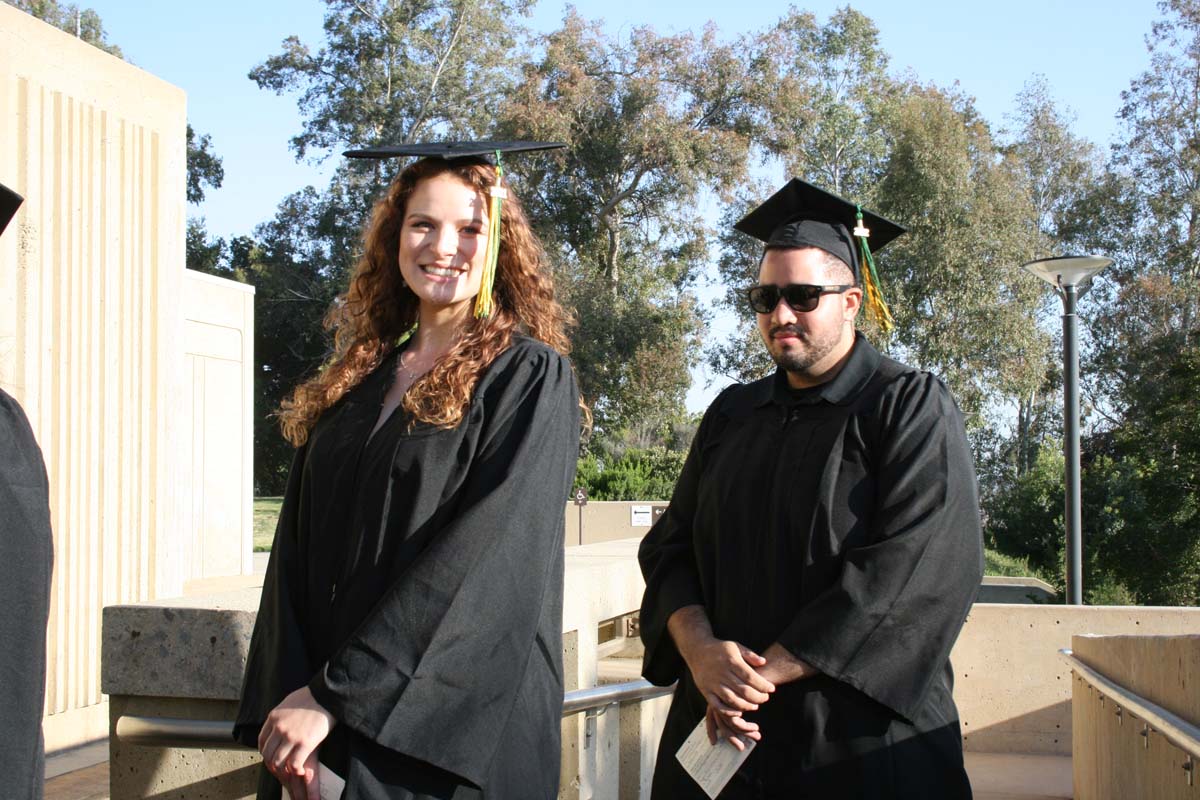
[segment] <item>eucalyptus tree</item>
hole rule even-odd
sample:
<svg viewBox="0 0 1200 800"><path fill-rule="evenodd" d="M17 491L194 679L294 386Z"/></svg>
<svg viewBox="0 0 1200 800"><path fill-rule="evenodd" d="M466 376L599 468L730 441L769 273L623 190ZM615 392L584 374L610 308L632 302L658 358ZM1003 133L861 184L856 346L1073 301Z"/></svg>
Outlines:
<svg viewBox="0 0 1200 800"><path fill-rule="evenodd" d="M910 233L889 247L881 261L885 290L897 322L891 345L907 361L938 373L952 389L967 418L968 429L980 429L989 421L991 399L1020 397L1043 382L1049 339L1035 324L1040 294L1037 280L1018 268L1036 250L1038 233L1032 203L1020 184L1018 166L999 152L989 128L966 97L931 87L913 86L897 106L891 133L895 138L877 194L877 210L907 226Z"/></svg>
<svg viewBox="0 0 1200 800"><path fill-rule="evenodd" d="M585 398L594 410L598 429L612 435L623 429L659 429L682 414L690 367L698 360L703 318L692 289L707 260L708 227L700 209L706 196L726 194L745 178L749 142L744 111L745 65L736 48L719 41L715 29L664 37L641 27L619 40L571 11L560 28L539 40L539 56L524 65L521 82L503 108L501 131L514 137L564 141L569 147L556 158L530 170L522 169L526 203L559 269L560 285L580 321L574 340L574 357Z"/></svg>
<svg viewBox="0 0 1200 800"><path fill-rule="evenodd" d="M1106 488L1095 517L1108 523L1086 533L1102 550L1106 565L1145 603L1195 604L1200 598L1200 394L1200 89L1200 1L1170 0L1159 4L1161 14L1146 39L1151 65L1123 93L1119 115L1123 126L1103 179L1072 211L1070 232L1081 246L1114 257L1115 263L1098 281L1090 297L1094 311L1088 315L1092 346L1087 361L1103 429L1091 438L1091 462L1083 478Z"/></svg>
<svg viewBox="0 0 1200 800"><path fill-rule="evenodd" d="M837 10L824 25L819 24L812 13L793 8L771 28L754 38L750 70L750 101L754 109L756 140L767 152L781 160L788 174L808 180L838 194L869 202L889 150L888 113L899 86L887 75L888 57L880 45L877 26L868 17L848 7Z"/></svg>

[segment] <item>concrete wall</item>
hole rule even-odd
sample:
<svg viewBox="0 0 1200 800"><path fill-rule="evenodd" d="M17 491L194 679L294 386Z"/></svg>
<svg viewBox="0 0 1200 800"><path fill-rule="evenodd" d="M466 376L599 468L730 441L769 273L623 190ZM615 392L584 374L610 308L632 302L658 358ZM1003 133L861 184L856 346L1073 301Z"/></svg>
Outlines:
<svg viewBox="0 0 1200 800"><path fill-rule="evenodd" d="M252 299L244 290L185 273L186 97L180 89L0 2L0 181L27 199L0 241L0 384L24 406L46 459L56 557L49 626L45 733L47 749L53 751L106 736L109 716L100 684L100 621L102 606L182 593L187 581L220 572L247 571L251 538L250 459Z"/></svg>
<svg viewBox="0 0 1200 800"><path fill-rule="evenodd" d="M1075 797L1084 800L1116 800L1139 797L1169 800L1200 797L1200 786L1194 775L1189 786L1186 754L1154 731L1144 736L1143 724L1126 708L1118 717L1119 700L1103 695L1078 675L1073 682L1073 764ZM1200 722L1200 697L1194 689L1200 682L1200 636L1140 636L1072 637L1072 647L1078 659L1127 690L1197 726Z"/></svg>
<svg viewBox="0 0 1200 800"><path fill-rule="evenodd" d="M1200 630L1200 609L1093 606L975 604L950 657L955 671L955 699L962 717L965 750L981 752L1070 755L1072 736L1072 682L1070 668L1057 651L1071 647L1072 636L1083 634L1143 634L1182 635ZM1145 669L1157 669L1158 664L1148 663Z"/></svg>
<svg viewBox="0 0 1200 800"><path fill-rule="evenodd" d="M664 501L590 501L581 508L569 500L565 511L566 529L565 541L568 547L644 536L651 526L647 519L656 519L656 511L665 508L668 503Z"/></svg>
<svg viewBox="0 0 1200 800"><path fill-rule="evenodd" d="M189 391L184 391L179 423L183 429L180 457L184 464L183 484L188 488L189 504L181 527L190 536L189 582L253 572L253 371L254 289L250 285L185 270L183 349Z"/></svg>
<svg viewBox="0 0 1200 800"><path fill-rule="evenodd" d="M183 91L4 4L0 8L0 179L27 199L0 243L0 382L23 404L43 450L49 473L56 559L49 631L46 743L51 750L104 734L108 725L99 685L99 626L101 607L183 588L173 549L161 536L178 517L178 435L166 422L170 386L179 386L174 346L179 330L178 301L183 271L186 103Z"/></svg>

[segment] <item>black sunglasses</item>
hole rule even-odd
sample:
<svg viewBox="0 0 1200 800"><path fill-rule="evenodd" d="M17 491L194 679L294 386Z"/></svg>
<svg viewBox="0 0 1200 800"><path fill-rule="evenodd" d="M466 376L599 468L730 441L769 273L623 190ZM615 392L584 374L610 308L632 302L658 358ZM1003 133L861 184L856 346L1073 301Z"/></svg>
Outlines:
<svg viewBox="0 0 1200 800"><path fill-rule="evenodd" d="M757 313L768 314L774 311L781 297L794 312L808 312L817 308L822 294L841 293L856 287L854 284L836 285L790 284L782 287L767 284L752 287L747 290L747 297L752 308Z"/></svg>

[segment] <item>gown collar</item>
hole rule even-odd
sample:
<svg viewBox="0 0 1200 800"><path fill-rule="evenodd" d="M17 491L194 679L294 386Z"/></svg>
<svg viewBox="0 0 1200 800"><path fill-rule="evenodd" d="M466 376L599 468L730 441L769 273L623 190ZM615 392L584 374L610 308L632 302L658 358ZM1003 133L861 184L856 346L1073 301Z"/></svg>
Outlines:
<svg viewBox="0 0 1200 800"><path fill-rule="evenodd" d="M784 369L777 369L771 380L761 382L762 390L757 405L774 404L787 407L798 403L810 405L822 401L835 405L843 405L853 400L866 386L875 373L882 358L879 352L856 330L854 344L849 358L832 380L810 389L798 392L790 388Z"/></svg>

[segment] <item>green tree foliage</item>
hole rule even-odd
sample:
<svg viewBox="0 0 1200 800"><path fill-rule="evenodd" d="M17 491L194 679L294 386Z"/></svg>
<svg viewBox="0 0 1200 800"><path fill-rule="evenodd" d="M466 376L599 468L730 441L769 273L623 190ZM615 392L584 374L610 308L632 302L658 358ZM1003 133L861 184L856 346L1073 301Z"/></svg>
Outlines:
<svg viewBox="0 0 1200 800"><path fill-rule="evenodd" d="M187 172L186 199L189 203L196 204L205 200L205 188L217 189L221 187L224 177L224 170L221 158L217 156L211 146L211 138L208 134L197 135L189 123L186 128Z"/></svg>
<svg viewBox="0 0 1200 800"><path fill-rule="evenodd" d="M227 248L225 240L219 237L210 238L203 217L189 217L187 221L185 248L186 257L185 262L187 268L193 270L223 277L232 277L227 261Z"/></svg>
<svg viewBox="0 0 1200 800"><path fill-rule="evenodd" d="M887 118L897 88L886 72L888 57L879 44L877 26L866 16L848 7L837 10L825 25L818 25L812 13L794 9L755 41L751 64L749 100L754 110L756 138L768 153L781 159L788 173L814 182L839 194L869 202L888 152Z"/></svg>
<svg viewBox="0 0 1200 800"><path fill-rule="evenodd" d="M629 449L617 459L609 461L591 454L580 459L575 485L586 488L590 500L634 500L669 501L683 464L686 454L658 447L643 449Z"/></svg>
<svg viewBox="0 0 1200 800"><path fill-rule="evenodd" d="M717 42L714 31L665 37L646 29L635 29L625 41L616 41L571 11L560 29L540 40L541 56L525 65L522 81L503 109L500 129L506 136L566 142L568 152L538 169L522 169L528 207L558 265L559 285L578 319L573 352L582 390L602 434L612 436L629 427L652 431L682 414L690 367L698 360L703 319L691 288L706 261L707 231L698 209L706 190L736 185L744 175L749 138L743 133L745 68L732 47Z"/></svg>
<svg viewBox="0 0 1200 800"><path fill-rule="evenodd" d="M325 360L331 348L322 321L336 294L341 291L344 276L333 274L332 264L345 263L346 254L332 251L330 243L344 240L346 232L333 230L339 223L335 205L325 196L309 187L282 200L274 220L257 227L253 238L241 237L231 241L229 262L239 279L256 286L255 351L257 366L255 390L255 478L257 494L281 494L284 487L292 450L274 423L273 415L283 398Z"/></svg>
<svg viewBox="0 0 1200 800"><path fill-rule="evenodd" d="M1020 396L1043 381L1048 337L1037 329L1035 315L1041 293L1036 280L1018 268L1037 244L1031 206L1016 177L1016 167L1000 155L988 129L967 98L930 87L912 87L895 109L892 131L895 140L878 192L876 208L890 218L904 221L910 232L888 248L879 259L885 290L897 324L890 343L908 361L938 373L952 389L973 430L987 419L989 398Z"/></svg>
<svg viewBox="0 0 1200 800"><path fill-rule="evenodd" d="M249 77L261 87L279 93L299 93L298 105L304 118L304 129L291 140L298 159L315 150L321 155L341 147L407 143L436 135L473 135L489 129L497 102L505 95L513 77L509 56L518 39L512 18L528 13L532 0L326 0L324 45L315 51L294 36L284 40L282 50L252 70Z"/></svg>

